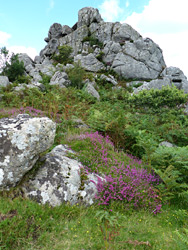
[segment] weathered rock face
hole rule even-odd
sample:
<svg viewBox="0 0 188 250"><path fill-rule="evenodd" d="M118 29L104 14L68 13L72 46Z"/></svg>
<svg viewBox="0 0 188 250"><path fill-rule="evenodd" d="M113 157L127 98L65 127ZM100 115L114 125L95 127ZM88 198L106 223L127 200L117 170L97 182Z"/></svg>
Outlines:
<svg viewBox="0 0 188 250"><path fill-rule="evenodd" d="M0 87L7 87L9 84L10 86L10 84L9 80L7 76L0 76Z"/></svg>
<svg viewBox="0 0 188 250"><path fill-rule="evenodd" d="M91 54L84 56L80 55L80 54L75 57L74 56L74 61L76 62L80 61L81 64L83 68L84 68L89 71L96 72L106 68L104 66L100 61L98 61L95 57L91 52Z"/></svg>
<svg viewBox="0 0 188 250"><path fill-rule="evenodd" d="M54 23L50 28L48 34L49 41L50 40L53 38L58 38L62 36L62 33L63 29L62 25L58 23Z"/></svg>
<svg viewBox="0 0 188 250"><path fill-rule="evenodd" d="M60 205L65 202L69 202L73 204L80 202L83 202L90 205L94 202L94 197L97 191L95 184L91 180L95 181L97 183L98 179L96 175L92 174L87 175L85 182L80 175L82 166L77 160L71 159L66 156L67 152L75 153L66 146L64 145L60 145L55 147L52 151L45 156L44 164L39 169L35 176L23 185L23 189L26 196L37 201L38 202L44 204L48 203L52 206L56 206Z"/></svg>
<svg viewBox="0 0 188 250"><path fill-rule="evenodd" d="M118 53L115 58L112 64L112 68L119 74L128 79L130 78L141 79L156 79L160 74L166 66L163 57L161 49L150 39L149 38L145 39L141 38L132 43L130 42L125 43L125 44L122 48L122 52Z"/></svg>
<svg viewBox="0 0 188 250"><path fill-rule="evenodd" d="M18 55L18 59L20 62L23 61L24 65L25 68L30 65L31 66L33 66L34 63L32 59L25 53L21 53L19 54Z"/></svg>
<svg viewBox="0 0 188 250"><path fill-rule="evenodd" d="M179 68L175 67L168 67L166 68L165 68L163 72L161 74L162 77L166 77L170 79L172 83L180 89L183 89L185 93L188 93L188 83L187 78L184 74Z"/></svg>
<svg viewBox="0 0 188 250"><path fill-rule="evenodd" d="M52 145L54 140L56 127L55 123L48 118L32 118L25 114L26 115L19 115L15 118L6 118L0 119L0 189L6 190L13 186L15 186L22 178L34 165L38 159L40 153L45 151Z"/></svg>
<svg viewBox="0 0 188 250"><path fill-rule="evenodd" d="M99 13L98 9L93 8L89 7L85 7L87 8L81 8L83 9L79 10L78 15L78 21L77 26L78 28L85 25L89 27L91 23L98 23L104 20L102 19L100 14Z"/></svg>

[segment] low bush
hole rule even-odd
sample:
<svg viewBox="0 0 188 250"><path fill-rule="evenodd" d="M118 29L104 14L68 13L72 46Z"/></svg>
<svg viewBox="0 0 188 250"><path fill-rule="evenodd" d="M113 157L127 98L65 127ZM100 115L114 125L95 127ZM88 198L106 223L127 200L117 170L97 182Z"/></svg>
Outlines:
<svg viewBox="0 0 188 250"><path fill-rule="evenodd" d="M71 82L71 86L76 88L81 89L84 85L83 81L85 73L85 71L81 66L80 62L76 63L74 63L74 67L67 70L68 75L69 79Z"/></svg>
<svg viewBox="0 0 188 250"><path fill-rule="evenodd" d="M165 107L174 108L181 104L185 104L187 102L188 98L188 94L186 94L182 91L178 90L175 86L171 87L170 86L166 86L161 89L162 90L157 89L145 90L141 91L137 94L135 94L129 98L129 103L136 106L137 107L147 107L155 109L160 109L158 108Z"/></svg>
<svg viewBox="0 0 188 250"><path fill-rule="evenodd" d="M72 63L73 61L72 56L71 58L71 54L73 51L72 47L71 47L67 45L63 45L58 47L59 52L58 54L54 54L52 57L52 59L56 62L54 63L58 63L66 65L68 63Z"/></svg>

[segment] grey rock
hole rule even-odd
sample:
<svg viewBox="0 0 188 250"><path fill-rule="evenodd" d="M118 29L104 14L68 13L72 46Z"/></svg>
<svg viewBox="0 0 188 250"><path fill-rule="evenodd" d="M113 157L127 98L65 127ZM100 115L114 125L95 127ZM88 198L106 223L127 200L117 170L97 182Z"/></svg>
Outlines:
<svg viewBox="0 0 188 250"><path fill-rule="evenodd" d="M7 76L0 76L0 89L2 87L6 87L10 85L10 84L9 80Z"/></svg>
<svg viewBox="0 0 188 250"><path fill-rule="evenodd" d="M84 167L77 160L71 159L67 157L67 152L74 153L73 151L69 149L66 145L60 145L55 147L52 151L45 156L45 161L44 163L33 178L23 185L23 189L26 196L37 201L38 202L44 204L48 203L52 206L58 206L66 202L73 204L81 202L90 205L94 202L94 198L97 191L96 186L91 180L97 182L98 180L97 175L91 174L88 175L85 181L81 177L80 173L84 171Z"/></svg>
<svg viewBox="0 0 188 250"><path fill-rule="evenodd" d="M95 88L93 83L89 81L87 81L87 83L85 85L85 91L92 95L94 97L98 99L99 100L100 99L100 95L99 94Z"/></svg>
<svg viewBox="0 0 188 250"><path fill-rule="evenodd" d="M98 23L104 20L102 19L100 14L99 13L98 9L93 8L89 7L86 7L79 10L78 15L78 21L77 26L78 28L84 25L88 26L89 27L91 23Z"/></svg>
<svg viewBox="0 0 188 250"><path fill-rule="evenodd" d="M34 63L38 64L42 63L42 58L39 56L35 56L34 61Z"/></svg>
<svg viewBox="0 0 188 250"><path fill-rule="evenodd" d="M62 37L62 33L63 29L62 25L58 23L55 23L52 25L51 26L48 33L48 37L49 41L53 38L57 38L55 39Z"/></svg>
<svg viewBox="0 0 188 250"><path fill-rule="evenodd" d="M121 43L121 44L126 42L127 41L131 41L131 42L139 39L140 37L141 39L141 35L129 25L125 23L122 24L118 22L116 22L113 27L112 36L112 40L116 42Z"/></svg>
<svg viewBox="0 0 188 250"><path fill-rule="evenodd" d="M72 122L76 125L73 125L77 128L83 129L83 128L87 129L90 127L87 125L80 119L74 118L76 119L72 119Z"/></svg>
<svg viewBox="0 0 188 250"><path fill-rule="evenodd" d="M101 22L100 24L96 23L92 23L89 28L92 35L93 36L98 39L101 43L107 42L112 40L113 31L114 23L110 22Z"/></svg>
<svg viewBox="0 0 188 250"><path fill-rule="evenodd" d="M62 88L69 86L71 83L68 79L68 75L64 72L56 71L54 75L52 77L50 81L50 85L57 85Z"/></svg>
<svg viewBox="0 0 188 250"><path fill-rule="evenodd" d="M80 54L74 57L74 61L77 62L81 61L80 62L83 68L87 70L88 71L97 72L103 69L105 69L104 65L100 61L96 59L94 55L91 53L88 55L84 56Z"/></svg>
<svg viewBox="0 0 188 250"><path fill-rule="evenodd" d="M73 32L73 30L67 25L63 25L62 28L62 35L64 36L69 34Z"/></svg>
<svg viewBox="0 0 188 250"><path fill-rule="evenodd" d="M88 36L89 32L89 30L87 26L81 26L71 33L59 39L59 44L60 46L65 45L71 46L73 48L74 54L75 55L82 51L82 46L83 46L82 42L84 39L84 38Z"/></svg>
<svg viewBox="0 0 188 250"><path fill-rule="evenodd" d="M49 76L52 76L56 70L56 68L51 64L36 64L35 67L35 72L41 73Z"/></svg>
<svg viewBox="0 0 188 250"><path fill-rule="evenodd" d="M41 49L40 56L42 58L43 60L43 58L52 56L54 53L57 53L59 44L59 40L55 38L52 38L49 42L45 47L42 51Z"/></svg>
<svg viewBox="0 0 188 250"><path fill-rule="evenodd" d="M13 90L18 92L23 90L27 88L31 89L32 88L37 88L42 91L46 90L45 89L45 87L42 83L33 81L31 84L27 84L23 83L17 85L19 86L14 87L14 88Z"/></svg>
<svg viewBox="0 0 188 250"><path fill-rule="evenodd" d="M19 115L15 118L6 118L0 119L0 190L7 190L11 187L16 185L23 177L34 165L38 159L41 152L43 152L52 146L54 140L56 127L55 123L46 117L40 118L32 118L25 114L26 115Z"/></svg>
<svg viewBox="0 0 188 250"><path fill-rule="evenodd" d="M100 76L100 80L101 79L113 84L113 85L117 85L118 83L112 75L109 75L107 76L103 74Z"/></svg>
<svg viewBox="0 0 188 250"><path fill-rule="evenodd" d="M122 47L123 51L117 54L113 62L112 67L117 73L128 79L131 78L140 79L138 80L144 79L142 80L149 79L155 79L159 76L162 71L166 66L163 58L162 51L152 40L148 38L146 39L139 38L139 39L132 43L130 42L126 42L124 46Z"/></svg>
<svg viewBox="0 0 188 250"><path fill-rule="evenodd" d="M188 93L188 83L187 78L184 74L183 71L176 67L169 67L165 68L163 72L161 74L162 77L168 77L178 89L180 89L184 90L185 93Z"/></svg>
<svg viewBox="0 0 188 250"><path fill-rule="evenodd" d="M111 41L107 41L109 42L106 42L103 50L104 54L103 60L107 63L107 65L111 66L117 54L121 52L122 50L122 48L119 43L118 43Z"/></svg>
<svg viewBox="0 0 188 250"><path fill-rule="evenodd" d="M184 111L187 116L188 114L188 102L185 106L185 107Z"/></svg>
<svg viewBox="0 0 188 250"><path fill-rule="evenodd" d="M18 59L20 62L23 61L25 69L28 65L32 65L33 67L34 63L33 60L25 53L21 53L19 54L18 55Z"/></svg>
<svg viewBox="0 0 188 250"><path fill-rule="evenodd" d="M159 146L170 147L175 147L177 146L169 142L165 141L164 141L160 143Z"/></svg>
<svg viewBox="0 0 188 250"><path fill-rule="evenodd" d="M33 79L34 82L38 82L42 81L42 78L38 70L34 68L29 72L29 74Z"/></svg>
<svg viewBox="0 0 188 250"><path fill-rule="evenodd" d="M166 86L170 86L170 88L173 84L169 78L167 77L162 78L164 79L159 79L153 80L149 82L143 82L143 85L135 89L134 92L135 94L143 90L157 89L161 90L162 88L162 87Z"/></svg>

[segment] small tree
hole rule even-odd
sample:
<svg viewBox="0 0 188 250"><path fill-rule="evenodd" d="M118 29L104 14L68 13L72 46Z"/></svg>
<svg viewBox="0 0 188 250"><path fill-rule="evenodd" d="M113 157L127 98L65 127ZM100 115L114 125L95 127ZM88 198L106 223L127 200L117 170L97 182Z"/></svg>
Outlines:
<svg viewBox="0 0 188 250"><path fill-rule="evenodd" d="M64 46L60 46L58 47L59 53L60 54L54 54L53 57L52 57L55 62L59 63L64 64L64 65L68 63L72 63L73 61L71 57L71 54L73 51L72 47L71 47L67 45L62 45Z"/></svg>
<svg viewBox="0 0 188 250"><path fill-rule="evenodd" d="M13 82L17 80L19 77L24 75L24 71L25 71L24 67L24 63L19 61L18 59L18 55L12 54L10 54L6 47L2 47L4 48L1 48L1 72L2 70L1 74L6 76L10 79L9 80Z"/></svg>
<svg viewBox="0 0 188 250"><path fill-rule="evenodd" d="M2 47L1 49L0 47L0 73L1 73L6 65L6 63L10 62L10 61L12 54L10 54L8 50L7 51L6 47Z"/></svg>

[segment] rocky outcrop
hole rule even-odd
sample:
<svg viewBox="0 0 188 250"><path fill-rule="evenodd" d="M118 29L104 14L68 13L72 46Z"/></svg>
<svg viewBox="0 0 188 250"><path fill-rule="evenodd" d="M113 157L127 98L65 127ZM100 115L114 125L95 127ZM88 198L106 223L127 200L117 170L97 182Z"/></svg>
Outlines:
<svg viewBox="0 0 188 250"><path fill-rule="evenodd" d="M90 205L94 202L94 198L97 191L96 186L92 181L97 183L98 179L98 176L94 174L89 174L83 178L84 173L84 169L82 165L77 160L71 159L67 157L67 152L74 154L74 152L65 145L60 145L55 147L51 152L47 154L43 160L43 163L33 178L28 181L24 184L22 189L27 197L35 200L40 203L44 204L48 203L52 206L56 206L60 205L65 202L69 202L73 204L81 202Z"/></svg>
<svg viewBox="0 0 188 250"><path fill-rule="evenodd" d="M25 114L23 115L19 115L15 118L6 118L0 119L0 189L7 190L11 187L16 185L23 177L34 165L38 159L40 153L45 151L52 145L54 140L56 127L55 123L46 117L40 118L32 118Z"/></svg>
<svg viewBox="0 0 188 250"><path fill-rule="evenodd" d="M125 23L115 22L104 22L98 10L98 9L87 7L80 10L78 14L78 22L71 28L67 25L62 25L58 23L54 23L49 29L48 36L45 40L47 44L44 49L40 51L40 56L36 57L34 61L25 54L20 54L18 59L23 61L26 71L32 78L31 84L42 81L41 73L49 76L53 78L50 84L57 84L59 81L59 86L63 87L69 85L66 79L59 74L61 73L54 74L58 69L54 67L52 57L54 54L59 53L58 48L60 46L67 45L73 48L72 56L74 57L74 62L80 61L82 67L88 71L95 72L99 72L102 70L113 70L119 75L127 79L134 79L138 81L143 81L143 85L134 92L138 92L143 89L147 89L156 88L161 89L162 86L167 85L172 86L173 83L178 89L183 89L185 93L188 93L188 80L180 69L173 67L166 68L166 65L164 60L162 51L158 45L149 38L144 38L135 30L129 25ZM150 82L145 82L145 80L150 80Z"/></svg>
<svg viewBox="0 0 188 250"><path fill-rule="evenodd" d="M78 15L78 21L77 26L78 28L85 25L89 27L92 23L99 23L104 20L102 19L100 14L99 13L98 9L95 9L90 7L86 7L79 10Z"/></svg>

